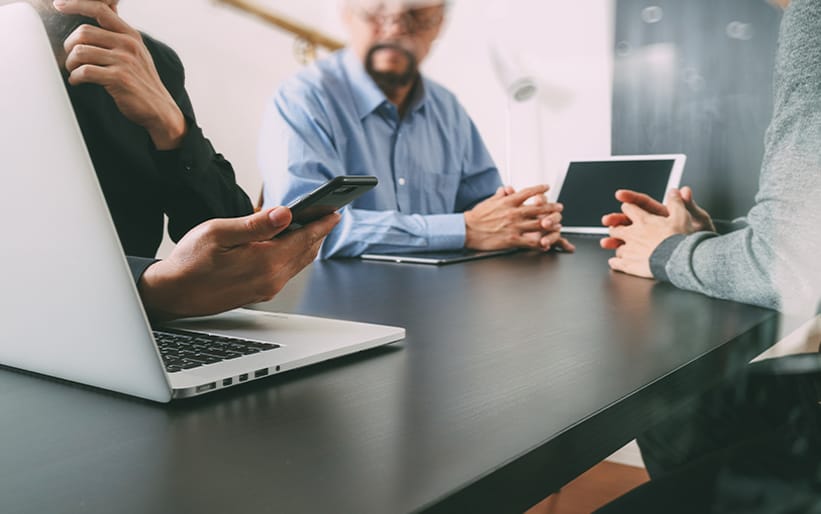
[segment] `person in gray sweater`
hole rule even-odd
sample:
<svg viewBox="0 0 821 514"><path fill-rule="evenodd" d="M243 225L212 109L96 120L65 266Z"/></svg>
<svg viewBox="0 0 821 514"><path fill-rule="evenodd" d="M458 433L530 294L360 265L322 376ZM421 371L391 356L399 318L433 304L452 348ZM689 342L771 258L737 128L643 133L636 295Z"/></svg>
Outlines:
<svg viewBox="0 0 821 514"><path fill-rule="evenodd" d="M605 216L602 223L610 228L610 237L601 240L602 247L616 251L609 263L612 269L630 274L669 282L678 287L719 298L757 305L797 314L815 312L821 297L821 200L821 32L821 2L814 0L794 0L783 18L774 78L775 98L774 115L766 136L765 152L755 204L746 218L733 223L728 233L719 235L709 215L697 205L689 188L670 191L664 206L646 196L630 191L618 191L617 198L623 203L622 212Z"/></svg>
<svg viewBox="0 0 821 514"><path fill-rule="evenodd" d="M793 0L783 18L776 61L774 115L766 137L766 149L756 202L746 219L736 221L728 232L720 236L710 216L698 206L689 187L671 191L664 205L634 191L620 191L616 196L623 204L622 212L604 217L611 236L602 240L602 247L617 251L609 264L614 270L671 283L678 287L717 297L805 315L816 313L821 292L821 202L818 198L821 191L821 0ZM688 403L638 439L651 481L600 509L599 514L642 513L742 512L746 513L821 512L821 355L809 354L755 362L701 398Z"/></svg>

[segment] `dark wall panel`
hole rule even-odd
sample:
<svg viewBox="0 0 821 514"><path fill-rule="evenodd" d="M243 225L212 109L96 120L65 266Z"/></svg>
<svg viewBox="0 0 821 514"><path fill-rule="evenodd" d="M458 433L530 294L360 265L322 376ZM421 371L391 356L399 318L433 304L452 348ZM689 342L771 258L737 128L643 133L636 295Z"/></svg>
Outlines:
<svg viewBox="0 0 821 514"><path fill-rule="evenodd" d="M753 204L763 153L764 134L772 113L772 74L781 12L763 0L617 0L616 12L613 123L613 154L685 153L688 157L683 183L694 187L697 199L718 219L728 219L744 215Z"/></svg>

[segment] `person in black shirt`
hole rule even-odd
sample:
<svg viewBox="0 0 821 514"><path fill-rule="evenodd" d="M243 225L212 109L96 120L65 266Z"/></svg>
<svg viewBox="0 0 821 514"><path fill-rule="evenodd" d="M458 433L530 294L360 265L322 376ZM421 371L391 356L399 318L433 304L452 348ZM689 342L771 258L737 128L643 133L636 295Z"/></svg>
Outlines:
<svg viewBox="0 0 821 514"><path fill-rule="evenodd" d="M193 227L209 219L244 216L254 212L249 198L236 182L231 164L215 151L198 126L190 100L184 86L184 68L176 53L167 46L132 28L116 15L117 0L80 0L46 5L45 15L58 60L63 68L67 90L125 252L130 256L153 257L162 241L164 213L169 217L169 235L176 242Z"/></svg>
<svg viewBox="0 0 821 514"><path fill-rule="evenodd" d="M198 126L184 84L183 65L173 50L130 27L117 13L118 0L54 0L53 7L41 0L37 6L50 32L58 60L65 71L66 86L115 225L146 309L154 319L211 314L271 298L286 282L314 259L322 240L338 221L338 215L331 215L300 230L274 239L292 219L289 210L281 207L254 214L251 202L236 182L231 164L215 151ZM162 239L164 214L169 216L169 234L178 244L168 259L159 262L153 259ZM51 30L54 20L67 31Z"/></svg>

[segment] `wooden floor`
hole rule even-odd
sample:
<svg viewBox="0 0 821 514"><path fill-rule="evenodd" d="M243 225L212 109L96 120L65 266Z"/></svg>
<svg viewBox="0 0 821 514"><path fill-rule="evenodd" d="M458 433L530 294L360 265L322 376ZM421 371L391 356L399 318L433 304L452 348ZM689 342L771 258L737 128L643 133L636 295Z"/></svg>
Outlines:
<svg viewBox="0 0 821 514"><path fill-rule="evenodd" d="M644 469L605 461L599 464L567 485L558 493L547 498L529 510L525 514L588 514L650 479Z"/></svg>

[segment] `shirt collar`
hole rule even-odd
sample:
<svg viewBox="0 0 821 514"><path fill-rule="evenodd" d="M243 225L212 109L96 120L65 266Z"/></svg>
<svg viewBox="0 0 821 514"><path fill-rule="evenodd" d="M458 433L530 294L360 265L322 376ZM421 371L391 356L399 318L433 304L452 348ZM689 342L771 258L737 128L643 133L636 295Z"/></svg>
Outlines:
<svg viewBox="0 0 821 514"><path fill-rule="evenodd" d="M358 116L363 119L384 105L389 103L386 97L366 71L364 65L350 49L345 49L342 53L343 66L348 77ZM423 108L427 97L427 89L424 78L420 77L419 81L412 91L412 96L410 112L417 112Z"/></svg>

